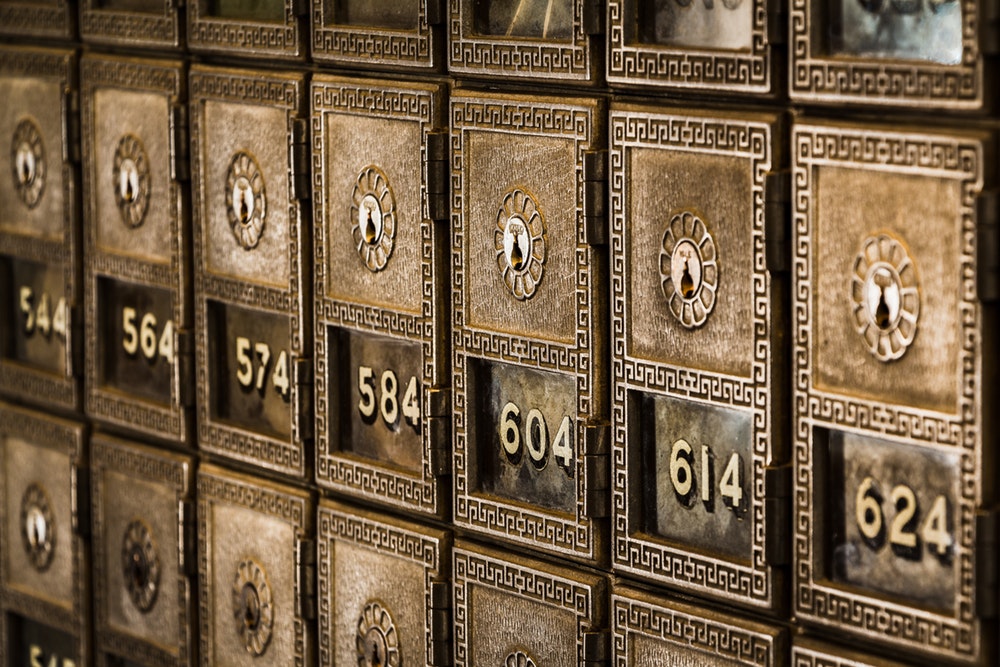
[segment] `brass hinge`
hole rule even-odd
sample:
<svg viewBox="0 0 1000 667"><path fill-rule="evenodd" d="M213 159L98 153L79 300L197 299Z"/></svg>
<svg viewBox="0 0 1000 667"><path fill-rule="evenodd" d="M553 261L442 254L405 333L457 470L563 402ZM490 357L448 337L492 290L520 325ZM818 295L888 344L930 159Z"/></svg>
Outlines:
<svg viewBox="0 0 1000 667"><path fill-rule="evenodd" d="M68 356L67 377L72 377L78 375L84 366L84 319L81 306L74 305L66 308L67 324L67 329L70 333L71 340L67 352Z"/></svg>
<svg viewBox="0 0 1000 667"><path fill-rule="evenodd" d="M976 205L977 225L976 236L977 294L981 302L994 302L1000 299L1000 191L993 190L982 192L977 199Z"/></svg>
<svg viewBox="0 0 1000 667"><path fill-rule="evenodd" d="M447 220L451 209L448 205L449 179L448 150L449 135L447 131L435 130L427 133L426 165L426 174L427 218L434 220Z"/></svg>
<svg viewBox="0 0 1000 667"><path fill-rule="evenodd" d="M773 45L784 44L787 39L788 24L787 19L788 14L787 9L787 0L769 0L767 8L767 33L768 43Z"/></svg>
<svg viewBox="0 0 1000 667"><path fill-rule="evenodd" d="M443 10L443 7L448 0L428 0L426 3L426 21L429 26L438 25L443 23L447 12Z"/></svg>
<svg viewBox="0 0 1000 667"><path fill-rule="evenodd" d="M590 631L583 634L583 665L586 667L598 667L610 665L611 659L611 648L610 635L608 631Z"/></svg>
<svg viewBox="0 0 1000 667"><path fill-rule="evenodd" d="M976 512L975 523L976 537L975 558L976 614L981 618L996 618L998 610L998 561L1000 554L998 547L998 518L996 510L981 510Z"/></svg>
<svg viewBox="0 0 1000 667"><path fill-rule="evenodd" d="M309 12L311 0L293 0L292 6L293 14L298 17L306 16Z"/></svg>
<svg viewBox="0 0 1000 667"><path fill-rule="evenodd" d="M451 650L452 628L451 599L451 590L449 584L445 581L435 580L430 583L431 634L428 659L430 665L437 667L447 667L452 664Z"/></svg>
<svg viewBox="0 0 1000 667"><path fill-rule="evenodd" d="M583 8L583 25L585 34L590 35L601 35L605 33L605 17L606 7L603 0L585 0Z"/></svg>
<svg viewBox="0 0 1000 667"><path fill-rule="evenodd" d="M73 464L71 468L71 519L72 531L74 535L85 538L89 536L91 523L90 518L91 507L90 488L90 477L88 468Z"/></svg>
<svg viewBox="0 0 1000 667"><path fill-rule="evenodd" d="M609 468L610 436L611 430L609 424L585 425L583 447L585 483L585 498L583 514L590 519L607 518L610 512L610 473Z"/></svg>
<svg viewBox="0 0 1000 667"><path fill-rule="evenodd" d="M607 175L607 150L602 150L585 152L583 163L584 197L583 207L585 230L585 242L592 246L606 245L608 240L607 217L608 180Z"/></svg>
<svg viewBox="0 0 1000 667"><path fill-rule="evenodd" d="M313 437L313 421L312 417L313 397L313 366L310 359L293 356L291 361L292 379L296 389L297 402L295 411L293 440L300 443L307 441Z"/></svg>
<svg viewBox="0 0 1000 667"><path fill-rule="evenodd" d="M197 526L195 505L193 501L181 499L178 503L178 553L180 560L180 571L193 578L197 573L197 549L196 530Z"/></svg>
<svg viewBox="0 0 1000 667"><path fill-rule="evenodd" d="M174 104L170 110L169 129L171 178L176 181L186 181L190 178L189 151L189 140L187 118L187 109L184 105Z"/></svg>
<svg viewBox="0 0 1000 667"><path fill-rule="evenodd" d="M767 529L765 541L765 562L772 566L781 566L790 564L791 505L792 487L792 469L790 464L778 467L768 467L764 469L765 483L764 510Z"/></svg>
<svg viewBox="0 0 1000 667"><path fill-rule="evenodd" d="M195 360L194 337L191 331L177 328L175 332L174 350L178 381L177 404L183 408L191 407L195 400L195 384L196 386L194 367Z"/></svg>
<svg viewBox="0 0 1000 667"><path fill-rule="evenodd" d="M979 19L978 23L979 35L979 48L981 53L985 55L995 55L1000 53L1000 0L983 0L979 5Z"/></svg>
<svg viewBox="0 0 1000 667"><path fill-rule="evenodd" d="M307 539L297 539L295 549L295 556L298 598L297 603L299 614L303 619L310 620L315 618L317 609L316 564L316 541Z"/></svg>
<svg viewBox="0 0 1000 667"><path fill-rule="evenodd" d="M293 118L291 125L291 137L290 141L291 161L291 177L293 193L293 197L298 200L306 200L311 198L311 188L310 171L311 152L308 143L308 124L306 120L301 118Z"/></svg>
<svg viewBox="0 0 1000 667"><path fill-rule="evenodd" d="M426 418L425 428L429 429L430 446L429 453L429 462L432 475L436 477L451 474L451 419L447 416Z"/></svg>
<svg viewBox="0 0 1000 667"><path fill-rule="evenodd" d="M765 188L764 211L766 267L769 272L787 272L790 268L791 245L790 240L790 220L791 180L789 171L768 172L765 177Z"/></svg>
<svg viewBox="0 0 1000 667"><path fill-rule="evenodd" d="M80 127L79 116L80 108L78 91L66 90L62 98L62 113L64 130L63 143L63 162L80 162Z"/></svg>

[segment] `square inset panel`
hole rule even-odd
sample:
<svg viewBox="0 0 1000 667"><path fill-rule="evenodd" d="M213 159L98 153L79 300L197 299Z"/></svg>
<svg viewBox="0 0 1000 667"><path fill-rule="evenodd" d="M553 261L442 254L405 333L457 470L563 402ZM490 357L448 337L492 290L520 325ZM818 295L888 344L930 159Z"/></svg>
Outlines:
<svg viewBox="0 0 1000 667"><path fill-rule="evenodd" d="M146 48L180 50L183 44L177 0L82 0L80 10L80 32L83 41L101 44Z"/></svg>
<svg viewBox="0 0 1000 667"><path fill-rule="evenodd" d="M245 58L273 59L273 58L302 60L306 55L305 36L308 30L308 3L297 0L193 0L186 4L188 45L191 51L218 54L226 53Z"/></svg>
<svg viewBox="0 0 1000 667"><path fill-rule="evenodd" d="M436 70L441 68L444 57L444 0L313 0L311 10L312 58L317 61L367 68L396 70L401 69Z"/></svg>

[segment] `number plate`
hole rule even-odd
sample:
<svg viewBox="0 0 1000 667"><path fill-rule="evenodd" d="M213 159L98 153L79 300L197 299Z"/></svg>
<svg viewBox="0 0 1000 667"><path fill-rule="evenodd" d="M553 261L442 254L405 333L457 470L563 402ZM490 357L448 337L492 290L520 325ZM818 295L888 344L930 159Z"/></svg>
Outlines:
<svg viewBox="0 0 1000 667"><path fill-rule="evenodd" d="M453 229L454 425L455 522L459 525L562 555L595 562L606 559L607 468L607 379L605 375L606 255L593 231L605 224L588 203L603 196L603 154L589 149L601 145L602 107L584 100L547 101L483 95L452 100Z"/></svg>
<svg viewBox="0 0 1000 667"><path fill-rule="evenodd" d="M72 39L75 35L75 17L77 6L69 0L49 0L43 3L36 0L2 0L0 4L0 34L19 37L37 37L61 39Z"/></svg>
<svg viewBox="0 0 1000 667"><path fill-rule="evenodd" d="M45 656L47 666L54 656L56 665L85 664L90 627L90 575L88 553L85 542L80 536L86 529L78 524L87 514L80 511L90 499L79 492L78 475L86 475L85 429L83 425L0 403L0 530L5 539L0 540L0 637L10 642L3 645L11 664L29 664L33 656Z"/></svg>
<svg viewBox="0 0 1000 667"><path fill-rule="evenodd" d="M614 665L624 667L655 665L696 665L708 667L735 667L743 665L758 667L775 667L786 664L788 648L788 633L781 628L744 620L737 617L651 595L637 590L623 587L614 589L611 600L611 614L613 627Z"/></svg>
<svg viewBox="0 0 1000 667"><path fill-rule="evenodd" d="M306 620L315 612L315 598L310 593L315 561L315 544L311 539L315 517L312 498L304 492L247 476L232 474L214 466L202 465L198 474L198 548L200 607L200 653L205 665L251 665L259 657L274 665L314 664L313 623Z"/></svg>
<svg viewBox="0 0 1000 667"><path fill-rule="evenodd" d="M981 662L996 641L978 615L996 600L995 584L975 564L980 552L991 553L989 524L996 516L980 509L992 502L992 463L982 449L993 435L982 411L990 404L982 347L993 335L985 318L977 275L993 269L979 263L977 227L988 141L976 135L904 134L873 129L801 124L793 133L795 223L795 379L795 495L796 613L807 622L832 625L870 639L927 655Z"/></svg>
<svg viewBox="0 0 1000 667"><path fill-rule="evenodd" d="M609 82L628 85L646 85L685 91L710 91L728 94L739 93L774 94L780 80L781 52L776 50L772 37L787 29L770 0L609 0L609 53L607 78Z"/></svg>
<svg viewBox="0 0 1000 667"><path fill-rule="evenodd" d="M186 5L188 46L192 52L229 53L242 57L261 58L303 59L306 54L304 34L306 23L300 15L302 4L297 0L193 0Z"/></svg>
<svg viewBox="0 0 1000 667"><path fill-rule="evenodd" d="M460 543L454 549L454 590L455 666L459 667L467 665L542 665L561 667L598 663L601 648L605 648L607 639L607 583L605 578Z"/></svg>
<svg viewBox="0 0 1000 667"><path fill-rule="evenodd" d="M0 138L12 147L0 176L0 276L0 393L46 406L72 410L80 409L79 314L81 287L79 275L81 262L78 241L78 211L74 203L78 175L71 160L74 148L63 141L75 135L71 109L76 83L76 57L69 51L0 49L0 98L11 101L0 108Z"/></svg>
<svg viewBox="0 0 1000 667"><path fill-rule="evenodd" d="M447 330L447 229L445 203L446 133L436 129L445 123L444 90L437 85L407 85L380 81L316 77L312 84L315 188L313 194L317 236L314 248L316 313L317 483L323 486L379 502L443 517L447 504L440 494L438 477L446 472L450 453Z"/></svg>
<svg viewBox="0 0 1000 667"><path fill-rule="evenodd" d="M193 391L186 388L193 382L192 304L188 295L190 271L188 209L185 191L186 148L180 148L183 95L186 85L182 64L167 61L157 64L87 56L82 63L82 114L86 231L86 408L91 417L149 437L190 445L193 431Z"/></svg>
<svg viewBox="0 0 1000 667"><path fill-rule="evenodd" d="M196 68L191 73L193 157L196 349L198 356L198 388L199 448L300 478L308 475L312 465L305 457L305 441L311 437L311 379L307 360L312 344L311 314L304 297L311 270L308 230L303 228L299 196L309 196L301 190L307 179L288 165L301 165L305 126L296 118L305 93L298 77Z"/></svg>
<svg viewBox="0 0 1000 667"><path fill-rule="evenodd" d="M314 60L377 69L439 69L443 60L443 28L439 24L443 0L346 0L339 3L314 3L311 10L312 49L311 54Z"/></svg>
<svg viewBox="0 0 1000 667"><path fill-rule="evenodd" d="M189 625L194 622L191 571L194 555L194 526L193 503L194 463L188 457L102 435L92 437L91 486L93 494L92 511L92 542L94 566L94 607L96 651L147 665L160 664L190 665L195 658Z"/></svg>
<svg viewBox="0 0 1000 667"><path fill-rule="evenodd" d="M402 522L324 500L318 511L318 540L320 664L332 665L353 664L370 665L447 664L451 654L450 638L452 631L449 617L451 590L447 582L450 571L450 535L442 531L424 529L410 522Z"/></svg>
<svg viewBox="0 0 1000 667"><path fill-rule="evenodd" d="M555 2L521 2L517 0L489 0L485 2L470 0L449 0L449 72L467 75L490 75L506 77L567 80L579 83L595 83L601 79L600 62L601 42L592 42L593 27L598 25L603 6L583 0L559 0Z"/></svg>
<svg viewBox="0 0 1000 667"><path fill-rule="evenodd" d="M781 603L784 575L775 545L781 538L788 492L780 483L788 447L780 425L785 417L781 333L784 327L781 295L788 285L780 266L771 266L768 245L777 248L785 223L778 181L783 130L781 120L765 116L747 118L663 114L646 108L622 106L611 110L611 175L614 410L613 473L617 537L613 560L618 570L731 602L776 610Z"/></svg>
<svg viewBox="0 0 1000 667"><path fill-rule="evenodd" d="M80 11L80 33L83 40L89 42L145 48L160 48L179 49L182 45L179 16L176 3L162 0L82 0Z"/></svg>
<svg viewBox="0 0 1000 667"><path fill-rule="evenodd" d="M887 105L957 109L984 109L992 104L989 82L994 75L983 53L979 35L989 35L981 24L992 21L984 5L973 0L929 0L925 2L903 1L886 3L863 0L797 0L790 5L791 53L790 95L793 99L831 103L850 101L873 105Z"/></svg>

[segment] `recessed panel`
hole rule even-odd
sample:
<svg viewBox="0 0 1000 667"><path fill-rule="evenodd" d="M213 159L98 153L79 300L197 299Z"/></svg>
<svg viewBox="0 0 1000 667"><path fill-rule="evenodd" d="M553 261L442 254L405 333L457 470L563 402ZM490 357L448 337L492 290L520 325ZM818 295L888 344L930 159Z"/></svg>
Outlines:
<svg viewBox="0 0 1000 667"><path fill-rule="evenodd" d="M61 39L71 39L75 35L76 29L75 13L77 8L68 0L3 0L0 4L0 33L11 36L52 38Z"/></svg>
<svg viewBox="0 0 1000 667"><path fill-rule="evenodd" d="M132 47L176 50L183 47L180 16L174 0L82 0L80 11L80 33L84 41L103 44L124 45Z"/></svg>
<svg viewBox="0 0 1000 667"><path fill-rule="evenodd" d="M312 3L311 16L312 42L312 56L315 60L346 64L375 69L439 69L443 59L443 26L435 19L444 9L446 2L442 0L322 0Z"/></svg>
<svg viewBox="0 0 1000 667"><path fill-rule="evenodd" d="M67 368L67 340L72 332L68 329L70 314L66 294L65 273L61 266L8 257L0 257L0 274L4 279L6 296L3 300L7 321L13 324L6 332L4 344L4 356L19 363L56 374L63 375Z"/></svg>
<svg viewBox="0 0 1000 667"><path fill-rule="evenodd" d="M193 0L187 4L187 36L190 50L197 52L236 54L241 57L262 58L301 59L305 54L305 23L301 15L307 10L295 0Z"/></svg>

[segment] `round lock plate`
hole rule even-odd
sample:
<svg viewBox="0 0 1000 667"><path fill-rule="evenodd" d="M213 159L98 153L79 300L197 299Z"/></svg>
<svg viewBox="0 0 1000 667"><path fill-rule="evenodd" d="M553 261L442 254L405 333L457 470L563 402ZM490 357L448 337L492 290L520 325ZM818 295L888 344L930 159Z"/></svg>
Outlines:
<svg viewBox="0 0 1000 667"><path fill-rule="evenodd" d="M141 612L148 612L153 606L157 598L160 570L160 564L156 547L149 526L140 519L135 519L126 526L122 544L122 570L125 584L133 603Z"/></svg>
<svg viewBox="0 0 1000 667"><path fill-rule="evenodd" d="M260 656L264 654L271 638L274 618L273 599L266 575L262 567L254 561L249 559L240 562L233 584L232 595L233 611L237 629L247 651L254 656Z"/></svg>
<svg viewBox="0 0 1000 667"><path fill-rule="evenodd" d="M376 166L370 165L360 173L354 187L350 215L352 239L364 265L373 273L384 269L393 251L396 227L394 195L385 174Z"/></svg>
<svg viewBox="0 0 1000 667"><path fill-rule="evenodd" d="M21 506L21 537L26 552L33 567L40 572L45 571L51 563L55 546L54 518L47 493L43 487L36 483L32 483L26 489L22 497Z"/></svg>
<svg viewBox="0 0 1000 667"><path fill-rule="evenodd" d="M365 606L359 618L356 637L356 645L358 660L358 667L399 667L401 660L398 643L398 635L391 614L385 606L375 601L370 601Z"/></svg>
<svg viewBox="0 0 1000 667"><path fill-rule="evenodd" d="M697 215L688 210L672 216L663 235L659 261L662 291L667 300L670 311L685 328L694 329L704 324L714 308L719 276L717 250L714 241L705 224Z"/></svg>
<svg viewBox="0 0 1000 667"><path fill-rule="evenodd" d="M509 654L505 660L504 667L536 667L536 663L533 658L523 651L518 650Z"/></svg>
<svg viewBox="0 0 1000 667"><path fill-rule="evenodd" d="M40 130L32 119L22 119L16 128L11 143L11 168L16 191L22 202L29 208L34 208L40 200L45 184L46 168L45 151Z"/></svg>
<svg viewBox="0 0 1000 667"><path fill-rule="evenodd" d="M113 185L116 202L125 225L131 228L139 227L143 222L149 206L150 181L149 161L141 141L133 135L127 134L120 139L115 152L113 170Z"/></svg>
<svg viewBox="0 0 1000 667"><path fill-rule="evenodd" d="M259 166L253 156L246 152L240 151L235 154L230 164L225 191L227 209L230 225L237 242L245 249L250 250L258 244L264 228L266 209L266 194L264 181Z"/></svg>
<svg viewBox="0 0 1000 667"><path fill-rule="evenodd" d="M535 293L542 279L547 252L547 241L543 216L534 197L523 189L514 188L505 195L497 213L495 236L495 246L498 267L503 281L514 297L520 300L530 299Z"/></svg>
<svg viewBox="0 0 1000 667"><path fill-rule="evenodd" d="M916 337L920 305L919 281L915 265L903 243L889 234L883 233L865 239L854 263L850 287L853 312L856 328L870 353L879 360L885 362L901 358Z"/></svg>

